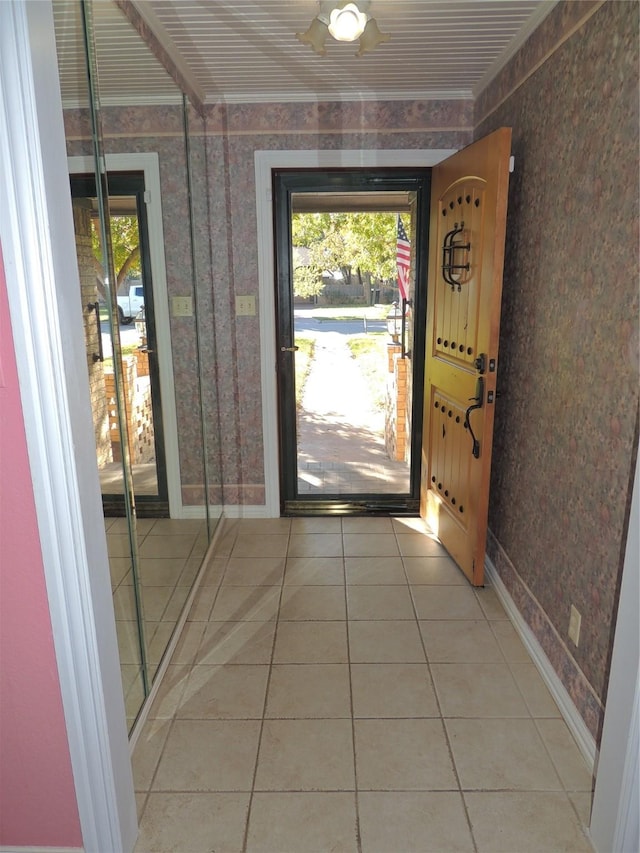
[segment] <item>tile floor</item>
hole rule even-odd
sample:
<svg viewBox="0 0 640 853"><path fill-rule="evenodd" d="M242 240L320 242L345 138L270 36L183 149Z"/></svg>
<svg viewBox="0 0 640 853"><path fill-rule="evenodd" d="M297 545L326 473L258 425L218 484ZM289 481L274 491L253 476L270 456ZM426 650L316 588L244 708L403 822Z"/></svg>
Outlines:
<svg viewBox="0 0 640 853"><path fill-rule="evenodd" d="M251 851L286 853L353 851L389 853L467 851L550 853L554 851L592 851L583 828L589 817L591 777L553 701L491 589L474 590L417 520L344 518L226 521L216 555L209 561L187 623L134 752L133 767L141 822L136 853Z"/></svg>
<svg viewBox="0 0 640 853"><path fill-rule="evenodd" d="M140 578L140 588L144 618L144 634L150 681L154 678L157 668L170 640L208 546L206 522L197 520L143 519L136 520L138 539ZM145 698L130 551L130 543L126 518L105 518L105 523L122 679L128 725L130 730Z"/></svg>

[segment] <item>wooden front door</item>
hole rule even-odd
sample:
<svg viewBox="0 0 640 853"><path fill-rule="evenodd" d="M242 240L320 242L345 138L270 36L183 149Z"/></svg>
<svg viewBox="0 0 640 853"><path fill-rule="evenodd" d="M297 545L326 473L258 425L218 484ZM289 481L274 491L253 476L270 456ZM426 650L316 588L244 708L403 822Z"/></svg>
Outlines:
<svg viewBox="0 0 640 853"><path fill-rule="evenodd" d="M433 167L428 276L426 355L422 461L421 513L474 586L483 583L497 370L511 131L503 127Z"/></svg>

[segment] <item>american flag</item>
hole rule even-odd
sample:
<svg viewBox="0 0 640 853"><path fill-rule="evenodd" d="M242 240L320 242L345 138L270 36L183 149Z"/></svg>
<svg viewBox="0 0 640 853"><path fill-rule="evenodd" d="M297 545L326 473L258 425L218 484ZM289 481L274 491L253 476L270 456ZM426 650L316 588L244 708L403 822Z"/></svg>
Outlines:
<svg viewBox="0 0 640 853"><path fill-rule="evenodd" d="M398 215L397 228L397 273L398 285L401 299L406 300L409 298L409 276L411 252L410 242L408 238L400 217Z"/></svg>

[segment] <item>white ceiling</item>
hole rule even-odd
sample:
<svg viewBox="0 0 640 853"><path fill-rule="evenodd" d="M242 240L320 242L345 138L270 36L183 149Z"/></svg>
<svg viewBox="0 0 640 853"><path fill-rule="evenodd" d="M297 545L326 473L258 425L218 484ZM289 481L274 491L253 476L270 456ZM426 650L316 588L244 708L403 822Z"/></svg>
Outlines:
<svg viewBox="0 0 640 853"><path fill-rule="evenodd" d="M472 98L493 77L556 3L551 0L372 0L368 10L391 40L360 58L355 56L357 45L326 39L327 56L319 56L295 37L296 32L304 32L319 10L319 4L310 0L128 0L133 12L139 14L202 103L233 102L374 99ZM104 104L146 104L175 102L177 87L113 0L97 0L92 4L101 99ZM78 0L53 0L63 99L66 105L85 102L86 86Z"/></svg>

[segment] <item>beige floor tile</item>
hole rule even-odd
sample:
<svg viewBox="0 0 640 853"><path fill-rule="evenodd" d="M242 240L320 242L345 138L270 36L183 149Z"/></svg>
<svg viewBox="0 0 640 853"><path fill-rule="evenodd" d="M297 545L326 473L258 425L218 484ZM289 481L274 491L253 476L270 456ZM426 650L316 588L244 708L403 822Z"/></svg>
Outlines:
<svg viewBox="0 0 640 853"><path fill-rule="evenodd" d="M358 621L350 623L349 632L350 655L352 663L422 663L426 660L417 624L411 621L387 620L389 621Z"/></svg>
<svg viewBox="0 0 640 853"><path fill-rule="evenodd" d="M431 717L440 716L428 668L426 664L351 664L351 671L354 718Z"/></svg>
<svg viewBox="0 0 640 853"><path fill-rule="evenodd" d="M379 584L392 585L406 585L407 581L401 557L345 557L346 581L348 585L375 585Z"/></svg>
<svg viewBox="0 0 640 853"><path fill-rule="evenodd" d="M476 588L474 592L487 619L496 621L503 620L509 620L505 610L493 589L488 586L484 588Z"/></svg>
<svg viewBox="0 0 640 853"><path fill-rule="evenodd" d="M503 663L505 659L487 622L467 620L461 621L431 620L420 622L420 629L425 642L427 657L430 663L477 663L484 662Z"/></svg>
<svg viewBox="0 0 640 853"><path fill-rule="evenodd" d="M269 668L265 665L239 665L228 664L219 666L199 665L192 668L182 699L176 713L176 718L185 719L261 719L263 714Z"/></svg>
<svg viewBox="0 0 640 853"><path fill-rule="evenodd" d="M148 533L151 535L189 535L196 536L206 531L206 523L204 520L190 519L174 519L163 518L159 519L137 519L138 527L142 521L150 522Z"/></svg>
<svg viewBox="0 0 640 853"><path fill-rule="evenodd" d="M390 853L395 850L405 853L471 853L474 849L461 795L457 792L362 792L358 794L360 828L362 840L362 853Z"/></svg>
<svg viewBox="0 0 640 853"><path fill-rule="evenodd" d="M324 792L315 793L258 793L253 796L247 842L247 853L284 853L290 851L297 853L318 853L325 850L334 853L353 853L357 851L355 795L350 793Z"/></svg>
<svg viewBox="0 0 640 853"><path fill-rule="evenodd" d="M279 617L279 621L290 621L313 620L323 621L328 620L345 620L346 616L345 593L343 586L290 586L283 589Z"/></svg>
<svg viewBox="0 0 640 853"><path fill-rule="evenodd" d="M235 519L224 519L222 523L222 529L216 540L215 551L217 557L230 556L238 534L238 524L239 520Z"/></svg>
<svg viewBox="0 0 640 853"><path fill-rule="evenodd" d="M115 619L119 621L131 622L137 620L137 608L134 588L132 585L122 584L114 592L112 598L113 602Z"/></svg>
<svg viewBox="0 0 640 853"><path fill-rule="evenodd" d="M186 561L182 572L178 580L178 584L191 587L203 564L203 559L197 555L191 555ZM208 567L210 563L214 564L218 562L223 562L212 558L207 562L207 566L202 569L203 577L206 575ZM213 582L209 580L208 583L210 584Z"/></svg>
<svg viewBox="0 0 640 853"><path fill-rule="evenodd" d="M261 558L278 557L282 558L286 555L289 538L288 534L258 535L251 535L242 533L238 533L230 555L235 558Z"/></svg>
<svg viewBox="0 0 640 853"><path fill-rule="evenodd" d="M351 718L351 710L349 668L347 664L303 664L283 665L275 664L272 668L265 717L270 718Z"/></svg>
<svg viewBox="0 0 640 853"><path fill-rule="evenodd" d="M198 664L265 664L271 661L276 625L275 621L269 622L211 622L206 625L194 662Z"/></svg>
<svg viewBox="0 0 640 853"><path fill-rule="evenodd" d="M445 723L449 736L454 759L463 790L541 790L554 791L561 790L562 786L532 720L520 719L446 719Z"/></svg>
<svg viewBox="0 0 640 853"><path fill-rule="evenodd" d="M407 534L414 533L431 534L431 531L425 520L419 517L396 517L391 519L393 528L396 533Z"/></svg>
<svg viewBox="0 0 640 853"><path fill-rule="evenodd" d="M137 740L131 760L134 782L134 787L137 792L145 792L150 790L154 774L171 727L171 720L165 719L160 719L147 722Z"/></svg>
<svg viewBox="0 0 640 853"><path fill-rule="evenodd" d="M109 564L112 590L115 590L126 578L130 584L131 582L131 577L127 578L131 569L132 562L130 556L123 557L109 557Z"/></svg>
<svg viewBox="0 0 640 853"><path fill-rule="evenodd" d="M153 785L153 791L249 791L251 787L258 745L260 722L249 720L175 720L167 740Z"/></svg>
<svg viewBox="0 0 640 853"><path fill-rule="evenodd" d="M242 848L250 794L208 793L151 793L148 799L140 826L140 832L134 853L205 853L235 853Z"/></svg>
<svg viewBox="0 0 640 853"><path fill-rule="evenodd" d="M578 817L578 820L581 827L588 828L591 820L592 794L590 793L578 791L568 791L568 796L573 805Z"/></svg>
<svg viewBox="0 0 640 853"><path fill-rule="evenodd" d="M566 791L591 792L593 788L592 773L589 769L585 760L579 750L564 720L560 719L537 719L536 726L545 744Z"/></svg>
<svg viewBox="0 0 640 853"><path fill-rule="evenodd" d="M346 663L348 659L346 622L333 622L311 621L309 622L283 622L278 625L273 663Z"/></svg>
<svg viewBox="0 0 640 853"><path fill-rule="evenodd" d="M138 563L140 571L140 580L142 584L152 586L175 586L184 569L187 557L141 557Z"/></svg>
<svg viewBox="0 0 640 853"><path fill-rule="evenodd" d="M209 560L203 571L201 582L201 587L208 586L213 586L217 587L221 581L228 561L228 557L216 557ZM185 567L185 572L188 570Z"/></svg>
<svg viewBox="0 0 640 853"><path fill-rule="evenodd" d="M342 519L338 518L314 517L299 517L292 519L291 530L292 534L308 534L312 533L331 534L341 534L342 530Z"/></svg>
<svg viewBox="0 0 640 853"><path fill-rule="evenodd" d="M173 588L168 586L152 586L142 585L141 592L144 616L147 621L161 621L173 592Z"/></svg>
<svg viewBox="0 0 640 853"><path fill-rule="evenodd" d="M529 713L506 663L446 663L431 665L432 676L442 711L443 717L529 717Z"/></svg>
<svg viewBox="0 0 640 853"><path fill-rule="evenodd" d="M208 621L213 605L218 593L218 587L211 585L202 585L197 591L188 616L188 622L204 622Z"/></svg>
<svg viewBox="0 0 640 853"><path fill-rule="evenodd" d="M510 664L512 673L523 695L532 717L561 717L560 712L552 696L534 664Z"/></svg>
<svg viewBox="0 0 640 853"><path fill-rule="evenodd" d="M178 585L172 590L170 598L162 617L166 621L172 621L176 623L181 615L191 590L191 586L184 586Z"/></svg>
<svg viewBox="0 0 640 853"><path fill-rule="evenodd" d="M260 586L246 587L222 586L219 591L209 617L210 621L269 621L276 618L281 592L280 586Z"/></svg>
<svg viewBox="0 0 640 853"><path fill-rule="evenodd" d="M174 715L185 689L191 668L190 664L170 664L165 671L157 693L149 710L149 719L171 719Z"/></svg>
<svg viewBox="0 0 640 853"><path fill-rule="evenodd" d="M130 558L131 549L130 540L128 534L109 532L107 535L107 547L109 559L114 558Z"/></svg>
<svg viewBox="0 0 640 853"><path fill-rule="evenodd" d="M355 732L356 770L359 790L427 790L458 789L441 719L399 719L395 720L355 720Z"/></svg>
<svg viewBox="0 0 640 853"><path fill-rule="evenodd" d="M343 534L344 546L344 552L346 557L364 557L399 556L398 544L395 535L391 533L351 533Z"/></svg>
<svg viewBox="0 0 640 853"><path fill-rule="evenodd" d="M145 629L153 628L151 626L156 626L151 639L146 641L147 649L147 662L151 665L158 665L164 655L176 627L174 622L167 622L163 621L156 623L152 623L145 620ZM174 663L178 662L173 660Z"/></svg>
<svg viewBox="0 0 640 853"><path fill-rule="evenodd" d="M531 663L531 658L526 648L520 639L512 624L507 620L497 620L489 623L494 634L507 661L517 663Z"/></svg>
<svg viewBox="0 0 640 853"><path fill-rule="evenodd" d="M403 620L414 620L415 616L411 597L407 586L395 586L389 585L361 586L347 586L347 603L349 618L353 620L386 620L390 619Z"/></svg>
<svg viewBox="0 0 640 853"><path fill-rule="evenodd" d="M258 761L255 785L256 790L354 790L355 783L353 758L352 725L350 720L265 720L263 730Z"/></svg>
<svg viewBox="0 0 640 853"><path fill-rule="evenodd" d="M462 572L449 556L433 556L429 557L402 557L409 582L416 585L468 585L468 581Z"/></svg>
<svg viewBox="0 0 640 853"><path fill-rule="evenodd" d="M424 585L412 587L412 593L419 620L441 619L450 620L482 620L484 616L471 587L453 586Z"/></svg>
<svg viewBox="0 0 640 853"><path fill-rule="evenodd" d="M288 552L288 557L343 557L342 535L339 533L312 533L300 534L292 533L290 540Z"/></svg>
<svg viewBox="0 0 640 853"><path fill-rule="evenodd" d="M276 586L282 583L285 561L284 557L258 558L244 558L230 557L228 561L222 584L224 586Z"/></svg>
<svg viewBox="0 0 640 853"><path fill-rule="evenodd" d="M237 524L237 531L242 534L257 535L288 534L291 528L291 519L287 518L253 518L249 519L238 519Z"/></svg>
<svg viewBox="0 0 640 853"><path fill-rule="evenodd" d="M284 579L284 585L339 585L344 584L344 574L343 557L291 557L287 559Z"/></svg>
<svg viewBox="0 0 640 853"><path fill-rule="evenodd" d="M378 517L344 517L342 520L343 533L349 534L356 533L376 533L380 534L393 532L392 522L390 518Z"/></svg>
<svg viewBox="0 0 640 853"><path fill-rule="evenodd" d="M448 555L445 550L435 538L427 534L415 533L398 533L397 538L400 554L404 557L446 556Z"/></svg>
<svg viewBox="0 0 640 853"><path fill-rule="evenodd" d="M195 544L195 537L191 535L159 534L158 535L146 537L139 549L139 554L142 559L148 558L153 559L188 558Z"/></svg>
<svg viewBox="0 0 640 853"><path fill-rule="evenodd" d="M496 793L466 793L465 797L475 839L479 853L546 853L559 850L575 853L592 853L592 849L581 829L578 820L565 793L533 792L522 793L512 792Z"/></svg>
<svg viewBox="0 0 640 853"><path fill-rule="evenodd" d="M195 657L201 642L206 622L186 622L171 658L171 664L191 664Z"/></svg>

